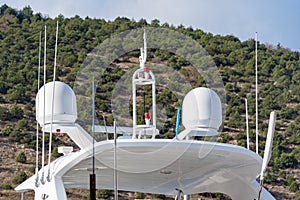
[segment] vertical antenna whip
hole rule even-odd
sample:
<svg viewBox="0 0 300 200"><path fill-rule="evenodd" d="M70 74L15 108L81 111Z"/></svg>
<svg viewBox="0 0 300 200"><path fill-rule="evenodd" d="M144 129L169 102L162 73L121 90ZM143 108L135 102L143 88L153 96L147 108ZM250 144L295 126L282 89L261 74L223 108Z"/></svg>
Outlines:
<svg viewBox="0 0 300 200"><path fill-rule="evenodd" d="M258 154L258 133L259 135L258 130L258 74L257 59L258 61L257 48L258 34L256 31L255 38L255 75L256 85L255 89L256 95L255 101L256 99L256 154Z"/></svg>
<svg viewBox="0 0 300 200"><path fill-rule="evenodd" d="M94 82L94 78L93 76L92 89L92 129L93 145L93 154L92 161L93 175L95 171L94 168L95 170L95 159L94 155L95 155L94 149L95 139L94 140L95 136L95 89Z"/></svg>
<svg viewBox="0 0 300 200"><path fill-rule="evenodd" d="M249 131L248 116L248 103L246 97L245 99L245 103L246 117L246 128L247 142L247 149L249 150L250 149L249 144Z"/></svg>
<svg viewBox="0 0 300 200"><path fill-rule="evenodd" d="M45 113L46 105L45 107L46 90L45 86L46 82L46 27L45 25L44 42L44 86L43 90L44 94L43 99L43 127L42 144L42 170L41 183L43 184L45 183L44 178L44 167L45 151Z"/></svg>
<svg viewBox="0 0 300 200"><path fill-rule="evenodd" d="M139 58L140 63L140 67L143 68L145 67L145 64L147 56L147 37L146 32L144 29L143 39L144 43L144 47L142 48L141 49L141 56Z"/></svg>
<svg viewBox="0 0 300 200"><path fill-rule="evenodd" d="M50 179L50 166L51 158L52 144L52 140L53 130L52 132L53 124L54 106L55 91L55 87L56 71L56 66L57 52L58 34L58 22L57 20L56 35L55 50L54 61L53 78L53 86L51 108L51 116L50 133L49 144L48 161L48 171L47 180L49 183Z"/></svg>
<svg viewBox="0 0 300 200"><path fill-rule="evenodd" d="M116 122L114 119L114 200L118 200L118 188L117 173L117 137L116 126Z"/></svg>
<svg viewBox="0 0 300 200"><path fill-rule="evenodd" d="M38 168L39 150L38 152L39 144L39 125L37 121L36 128L36 166L35 170L36 180L35 184L37 188L38 186ZM41 34L42 34L40 31L39 38L39 46L38 69L38 79L37 92L39 91L40 85L40 76L41 60ZM39 113L39 107L38 107L36 108L37 116L39 116L38 111ZM37 105L39 106L39 94L37 97Z"/></svg>
<svg viewBox="0 0 300 200"><path fill-rule="evenodd" d="M93 76L92 83L92 136L93 140L92 155L92 174L90 174L90 198L91 200L95 200L96 198L96 184L95 167L95 152L94 148L95 142L95 89L94 82L94 78Z"/></svg>
<svg viewBox="0 0 300 200"><path fill-rule="evenodd" d="M143 37L144 41L144 58L143 59L145 64L147 57L147 35L145 29L144 31Z"/></svg>
<svg viewBox="0 0 300 200"><path fill-rule="evenodd" d="M180 112L181 108L179 107L178 106L177 111L176 126L175 130L176 138L177 139L178 139L178 135L180 126Z"/></svg>
<svg viewBox="0 0 300 200"><path fill-rule="evenodd" d="M102 115L105 128L106 135L106 139L109 140L108 135L107 127L106 122L105 116L103 112L102 111Z"/></svg>

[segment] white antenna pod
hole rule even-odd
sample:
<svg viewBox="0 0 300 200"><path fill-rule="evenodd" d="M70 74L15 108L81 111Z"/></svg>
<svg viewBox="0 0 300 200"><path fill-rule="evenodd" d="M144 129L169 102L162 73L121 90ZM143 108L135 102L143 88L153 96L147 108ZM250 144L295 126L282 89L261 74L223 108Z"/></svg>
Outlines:
<svg viewBox="0 0 300 200"><path fill-rule="evenodd" d="M268 130L264 155L262 166L261 174L260 176L260 180L263 180L264 178L265 172L269 161L271 157L272 150L273 138L275 129L276 119L276 115L275 111L274 111L270 113L270 116Z"/></svg>
<svg viewBox="0 0 300 200"><path fill-rule="evenodd" d="M275 111L274 111L270 113L270 116L268 130L266 142L264 154L262 166L260 176L260 184L258 200L260 199L260 195L262 190L264 177L265 177L265 173L267 168L267 166L270 160L272 152L272 147L274 134L276 121L276 115Z"/></svg>

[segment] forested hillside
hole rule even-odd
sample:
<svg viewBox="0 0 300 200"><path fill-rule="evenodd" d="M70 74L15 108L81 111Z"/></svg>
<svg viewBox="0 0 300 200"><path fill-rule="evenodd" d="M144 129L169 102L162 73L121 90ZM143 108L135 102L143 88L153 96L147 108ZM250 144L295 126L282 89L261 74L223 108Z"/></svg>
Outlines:
<svg viewBox="0 0 300 200"><path fill-rule="evenodd" d="M0 8L0 131L0 181L0 199L15 199L16 193L12 191L15 186L34 173L35 126L35 97L37 90L39 35L46 24L48 31L47 63L53 67L56 20L59 21L59 46L57 62L58 79L73 86L76 74L87 55L98 45L111 36L124 31L137 28L158 27L167 28L184 34L195 40L211 55L221 74L226 90L226 115L223 131L218 139L221 142L226 142L246 147L245 114L244 98L248 98L250 121L250 131L251 149L255 149L255 61L255 42L252 38L243 42L233 35L224 36L211 34L191 27L177 26L162 24L157 20L149 22L143 19L137 21L125 18L117 18L113 21L107 21L103 19L92 19L87 16L84 20L78 16L67 18L61 15L53 19L39 13L34 14L30 6L18 11L3 4ZM277 111L276 131L273 144L273 151L266 179L266 186L277 199L300 199L300 115L300 69L299 52L294 52L277 44L262 44L258 45L259 101L259 119L260 141L259 152L263 156L264 144L268 126L269 113L273 110ZM101 87L97 88L97 97L96 104L97 108L105 113L108 125L112 123L112 111L110 105L111 91L114 85L128 69L138 65L139 50L125 54L113 62L105 75L105 80L100 81ZM150 63L155 61L170 67L185 75L194 87L204 85L202 77L195 77L190 68L190 63L178 56L165 51L151 50L148 55ZM177 101L167 89L157 94L158 101L164 101L169 120L164 126L159 137L174 137L173 129L175 122ZM52 80L52 67L47 67L48 81ZM61 138L55 137L54 147L64 142ZM54 148L53 156L57 156L57 149ZM214 196L220 199L217 195L206 194L207 197Z"/></svg>

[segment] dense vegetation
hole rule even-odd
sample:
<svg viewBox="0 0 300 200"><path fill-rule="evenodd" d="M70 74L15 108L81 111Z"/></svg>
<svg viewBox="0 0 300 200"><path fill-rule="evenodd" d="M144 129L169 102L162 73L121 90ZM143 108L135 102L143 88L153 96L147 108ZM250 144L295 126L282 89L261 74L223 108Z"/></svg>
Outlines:
<svg viewBox="0 0 300 200"><path fill-rule="evenodd" d="M37 89L38 48L40 32L46 24L48 28L48 44L47 63L53 63L56 20L60 23L58 65L59 79L69 84L73 84L79 67L89 52L111 35L135 28L152 27L163 27L180 32L194 39L211 55L220 71L226 90L226 119L224 123L224 130L218 139L223 142L229 142L245 146L245 124L244 115L245 111L244 98L248 98L249 108L249 116L255 116L254 77L255 49L254 40L241 41L232 35L227 36L213 35L191 27L175 26L160 23L157 19L149 23L143 19L136 21L125 18L117 18L113 21L106 21L102 19L81 18L77 16L70 18L65 18L61 15L54 19L50 18L39 13L34 14L30 6L18 11L3 4L0 9L0 136L9 139L9 141L24 144L29 148L35 148L35 96ZM273 152L268 176L266 182L271 186L278 185L288 189L299 198L300 174L299 176L300 158L300 69L299 52L294 52L278 44L275 46L271 45L259 44L258 49L259 83L259 119L260 141L265 141L269 113L273 110L277 111L276 131L273 146ZM111 108L109 104L113 84L120 79L126 70L117 64L124 62L130 63L130 58L138 57L139 51L133 51L116 60L107 70L103 79L100 80L101 87L97 88L97 108L106 113L108 125L112 123ZM172 137L177 103L177 99L168 89L160 91L157 98L164 103L169 120L162 128L161 137ZM187 72L189 63L180 57L171 53L158 50L154 50L149 53L150 58L159 58L164 63L188 77L193 75ZM255 117L250 117L251 149L254 149ZM11 184L20 182L27 177L22 170ZM205 84L202 78L190 79L194 87ZM259 150L263 152L264 142L260 142ZM47 71L51 80L52 70L50 66ZM24 163L24 155L16 161ZM137 63L131 62L130 68L138 65ZM143 101L152 98L148 95ZM141 105L139 112L143 112Z"/></svg>

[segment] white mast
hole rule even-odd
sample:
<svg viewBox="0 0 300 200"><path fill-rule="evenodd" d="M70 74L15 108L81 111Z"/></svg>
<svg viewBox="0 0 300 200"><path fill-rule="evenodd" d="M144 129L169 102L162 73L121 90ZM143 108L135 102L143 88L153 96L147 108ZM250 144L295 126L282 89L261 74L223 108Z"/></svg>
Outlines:
<svg viewBox="0 0 300 200"><path fill-rule="evenodd" d="M55 52L54 58L54 62L53 79L53 86L51 108L51 116L50 133L49 144L48 161L48 165L50 166L51 160L52 138L53 133L52 129L53 127L53 123L54 105L55 91L55 87L56 69L57 52L58 34L58 22L57 20L56 35ZM50 168L49 166L48 170L47 181L50 181Z"/></svg>
<svg viewBox="0 0 300 200"><path fill-rule="evenodd" d="M147 67L145 67L146 60L147 56L147 38L145 30L143 36L144 42L144 46L141 50L141 56L139 57L140 67L140 68L135 71L133 75L132 81L133 105L133 138L136 138L137 131L139 134L138 138L140 138L142 134L142 132L146 133L148 129L149 130L151 131L148 133L152 132L152 137L154 140L156 133L156 98L155 83L155 79L154 75L151 70ZM145 85L151 85L152 87L152 117L149 112L145 112L144 114L145 124L141 125L140 123L138 126L137 121L136 100L136 94L137 86L143 86Z"/></svg>
<svg viewBox="0 0 300 200"><path fill-rule="evenodd" d="M258 34L256 31L255 38L255 68L256 86L255 88L256 96L255 100L256 98L256 152L258 155L258 133L259 135L258 128L258 72L257 61L258 57L257 54L257 44L258 38Z"/></svg>

